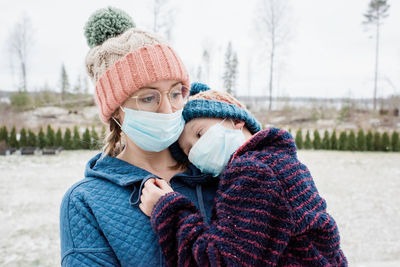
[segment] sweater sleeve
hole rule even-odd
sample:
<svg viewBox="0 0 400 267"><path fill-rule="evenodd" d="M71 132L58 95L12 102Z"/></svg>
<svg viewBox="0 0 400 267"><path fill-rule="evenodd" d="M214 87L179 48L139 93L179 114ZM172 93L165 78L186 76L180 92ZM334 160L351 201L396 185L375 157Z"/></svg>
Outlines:
<svg viewBox="0 0 400 267"><path fill-rule="evenodd" d="M61 251L61 265L66 267L67 266L121 266L116 256L101 232L93 215L85 204L77 197L72 194L70 189L64 197L61 204L60 217Z"/></svg>
<svg viewBox="0 0 400 267"><path fill-rule="evenodd" d="M159 241L169 266L190 266L194 264L201 266L273 266L278 263L279 257L288 244L293 226L291 211L278 182L274 177L272 170L267 165L255 167L253 162L244 162L245 167L240 172L234 171L227 172L221 179L216 197L215 213L209 226L204 222L203 218L195 206L184 196L175 192L168 194L160 199L153 211L151 221L153 226L159 237Z"/></svg>

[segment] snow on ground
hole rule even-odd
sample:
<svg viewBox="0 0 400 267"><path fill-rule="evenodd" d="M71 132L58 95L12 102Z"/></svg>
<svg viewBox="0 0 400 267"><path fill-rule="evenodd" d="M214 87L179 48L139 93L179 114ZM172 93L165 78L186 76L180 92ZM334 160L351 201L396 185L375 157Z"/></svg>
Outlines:
<svg viewBox="0 0 400 267"><path fill-rule="evenodd" d="M366 153L311 151L301 151L298 156L310 169L321 195L327 200L329 213L334 217L338 224L342 240L342 248L351 266L367 267L400 266L400 153ZM59 205L65 191L74 183L82 178L86 161L97 152L91 151L63 151L59 156L21 156L13 155L0 158L0 266L56 266L60 264L59 245Z"/></svg>

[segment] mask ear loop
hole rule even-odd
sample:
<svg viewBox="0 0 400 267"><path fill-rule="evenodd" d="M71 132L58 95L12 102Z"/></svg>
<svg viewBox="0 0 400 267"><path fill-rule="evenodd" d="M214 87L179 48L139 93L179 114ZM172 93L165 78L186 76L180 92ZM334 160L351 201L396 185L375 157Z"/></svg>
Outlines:
<svg viewBox="0 0 400 267"><path fill-rule="evenodd" d="M232 118L230 118L230 120L234 129L235 129L235 125ZM242 131L243 130L243 126L239 129Z"/></svg>
<svg viewBox="0 0 400 267"><path fill-rule="evenodd" d="M122 130L122 127L120 123L117 121L119 120L117 120L113 117L111 117L119 126ZM124 112L125 112L123 108L120 106L120 109Z"/></svg>

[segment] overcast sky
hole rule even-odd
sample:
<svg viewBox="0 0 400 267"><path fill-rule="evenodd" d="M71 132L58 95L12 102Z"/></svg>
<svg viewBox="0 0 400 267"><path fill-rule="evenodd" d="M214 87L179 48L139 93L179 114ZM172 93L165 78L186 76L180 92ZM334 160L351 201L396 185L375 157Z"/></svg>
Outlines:
<svg viewBox="0 0 400 267"><path fill-rule="evenodd" d="M288 12L291 38L277 55L275 96L355 97L359 98L372 97L373 88L375 47L374 30L367 31L362 24L363 18L362 14L366 12L369 0L290 0ZM72 85L76 82L78 75L85 75L84 61L88 48L83 33L83 27L91 13L97 9L111 5L123 9L132 16L138 28L152 29L151 1L142 0L114 1L95 0L97 1L19 0L8 1L0 0L0 90L15 90L17 79L10 70L10 57L7 51L7 44L11 30L25 13L32 21L34 39L28 75L29 90L38 90L46 83L53 87L59 86L61 63L65 64ZM238 95L267 95L269 72L261 35L255 28L259 0L234 1L230 0L170 0L175 10L175 19L171 43L192 74L191 78L194 82L197 68L202 62L202 52L205 47L210 48L212 64L209 83L214 89L222 90L222 81L224 54L230 40L239 58L239 74L237 86ZM384 22L381 33L379 96L400 94L400 1L389 0L390 5L389 16Z"/></svg>

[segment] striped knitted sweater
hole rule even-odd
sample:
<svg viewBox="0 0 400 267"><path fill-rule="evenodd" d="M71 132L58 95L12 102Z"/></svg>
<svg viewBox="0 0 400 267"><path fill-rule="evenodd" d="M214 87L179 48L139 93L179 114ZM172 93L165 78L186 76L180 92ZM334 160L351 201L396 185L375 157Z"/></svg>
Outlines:
<svg viewBox="0 0 400 267"><path fill-rule="evenodd" d="M211 222L206 222L200 211L184 195L174 192L165 195L156 203L151 216L151 224L157 235L168 266L334 266L347 266L347 261L340 248L340 239L338 229L334 220L326 211L326 201L319 195L308 168L297 160L296 149L292 136L288 132L274 128L259 132L237 150L221 175Z"/></svg>

